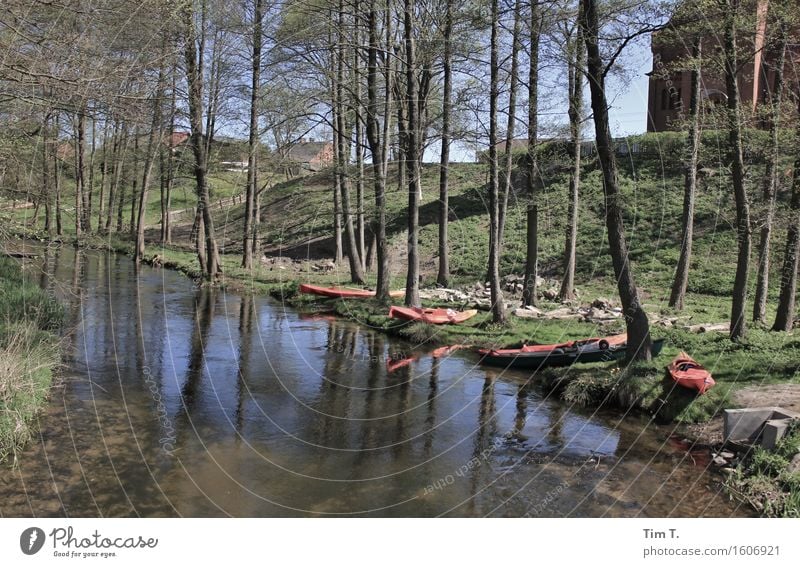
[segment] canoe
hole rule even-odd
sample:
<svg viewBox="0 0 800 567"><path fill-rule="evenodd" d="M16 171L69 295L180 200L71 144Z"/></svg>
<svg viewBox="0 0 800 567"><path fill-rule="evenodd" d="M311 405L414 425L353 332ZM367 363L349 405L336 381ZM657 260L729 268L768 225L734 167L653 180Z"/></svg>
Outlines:
<svg viewBox="0 0 800 567"><path fill-rule="evenodd" d="M376 296L376 292L371 290L331 287L326 287L309 284L301 284L298 290L302 293L312 294L326 297L337 298L368 298ZM390 292L390 297L401 297L405 295L405 291L400 290Z"/></svg>
<svg viewBox="0 0 800 567"><path fill-rule="evenodd" d="M625 358L627 351L627 338L625 334L613 336L583 339L559 344L525 346L518 349L482 349L477 352L481 355L481 363L509 368L538 369L546 367L567 366L576 363L609 362ZM663 339L653 341L651 355L656 357L663 347Z"/></svg>
<svg viewBox="0 0 800 567"><path fill-rule="evenodd" d="M473 310L457 311L450 309L439 308L435 309L412 307L407 307L391 306L389 312L389 317L392 318L413 321L419 321L430 324L457 324L466 321L477 314L477 310Z"/></svg>
<svg viewBox="0 0 800 567"><path fill-rule="evenodd" d="M678 356L669 364L668 371L673 380L679 385L686 388L695 390L700 394L702 394L715 385L715 382L710 373L710 372L684 352L680 352Z"/></svg>

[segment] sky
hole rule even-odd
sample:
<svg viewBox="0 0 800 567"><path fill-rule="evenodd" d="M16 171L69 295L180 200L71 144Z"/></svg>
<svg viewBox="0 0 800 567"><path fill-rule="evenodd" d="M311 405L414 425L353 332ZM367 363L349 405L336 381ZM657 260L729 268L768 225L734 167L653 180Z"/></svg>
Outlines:
<svg viewBox="0 0 800 567"><path fill-rule="evenodd" d="M652 58L649 37L639 42L628 46L620 59L620 63L627 71L624 79L618 76L610 75L607 84L607 94L611 107L609 113L610 124L613 138L645 133L647 125L648 85L649 79L646 73L652 71ZM540 100L553 88L559 89L559 96L563 94L563 104L547 109L540 118L540 124L567 124L566 87L558 84L564 78L558 77L549 80L550 85L544 88L540 87ZM451 150L451 161L475 161L475 149L455 141ZM439 144L433 143L425 153L425 161L432 162L439 160ZM594 137L593 124L589 122L584 125L583 134L584 138L589 139ZM585 111L590 111L588 89L587 85L584 98ZM505 114L501 113L500 120L504 126ZM542 131L539 136L547 136L546 132ZM522 98L528 96L523 92ZM546 130L546 125L541 127ZM525 136L524 130L521 136Z"/></svg>

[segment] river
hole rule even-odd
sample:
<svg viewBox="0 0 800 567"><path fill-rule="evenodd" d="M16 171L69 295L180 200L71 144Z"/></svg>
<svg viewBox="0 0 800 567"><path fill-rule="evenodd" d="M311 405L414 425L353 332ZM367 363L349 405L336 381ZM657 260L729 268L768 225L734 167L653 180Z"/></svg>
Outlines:
<svg viewBox="0 0 800 567"><path fill-rule="evenodd" d="M670 438L671 429L653 424L643 417L583 410L542 394L527 374L481 368L472 354L460 352L439 360L426 355L396 371L387 371L386 360L410 352L412 346L363 326L329 317L302 315L270 298L200 288L180 273L148 267L137 270L127 256L64 247L43 249L26 267L28 275L67 303L64 365L47 410L40 417L40 434L19 456L17 466L0 469L0 512L1 516L108 517L235 516L239 517L359 515L369 516L724 517L751 514L725 497L718 476L710 472L707 455L690 454Z"/></svg>

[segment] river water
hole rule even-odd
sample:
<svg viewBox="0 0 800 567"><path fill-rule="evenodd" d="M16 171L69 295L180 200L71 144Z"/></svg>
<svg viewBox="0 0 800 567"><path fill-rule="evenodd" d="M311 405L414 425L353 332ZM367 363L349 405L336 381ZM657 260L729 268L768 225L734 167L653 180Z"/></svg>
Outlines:
<svg viewBox="0 0 800 567"><path fill-rule="evenodd" d="M707 455L691 455L670 439L670 431L637 416L599 413L572 407L536 391L535 376L478 367L469 352L436 360L424 354L407 366L388 372L385 360L412 352L412 346L362 326L328 317L300 314L269 298L203 289L177 272L144 267L137 272L128 257L65 247L45 250L26 267L28 275L68 304L64 367L49 406L40 419L40 434L19 457L17 466L0 469L0 515L5 516L297 516L360 515L375 516L724 517L750 514L724 496L718 477L709 472Z"/></svg>

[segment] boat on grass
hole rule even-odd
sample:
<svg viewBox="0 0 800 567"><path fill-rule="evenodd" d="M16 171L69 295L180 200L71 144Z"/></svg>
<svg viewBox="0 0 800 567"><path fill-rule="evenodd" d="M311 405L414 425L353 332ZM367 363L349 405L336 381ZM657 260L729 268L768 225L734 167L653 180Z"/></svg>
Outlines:
<svg viewBox="0 0 800 567"><path fill-rule="evenodd" d="M627 334L621 334L612 336L576 340L558 344L540 345L530 345L515 349L480 349L481 362L486 364L511 368L532 369L537 369L554 366L568 366L575 363L609 362L625 358L627 351ZM652 342L652 356L658 356L663 346L663 339L659 339Z"/></svg>
<svg viewBox="0 0 800 567"><path fill-rule="evenodd" d="M442 308L428 308L391 306L389 312L390 318L412 321L418 321L430 324L456 324L461 323L475 316L478 313L476 309L460 311Z"/></svg>
<svg viewBox="0 0 800 567"><path fill-rule="evenodd" d="M331 287L319 286L311 284L301 284L299 287L299 292L333 298L368 298L375 297L376 292L370 290L351 288ZM406 292L402 290L390 291L390 297L403 297Z"/></svg>
<svg viewBox="0 0 800 567"><path fill-rule="evenodd" d="M695 390L701 395L716 384L710 372L686 353L682 351L676 357L669 365L667 369L673 380L679 385L686 388Z"/></svg>

